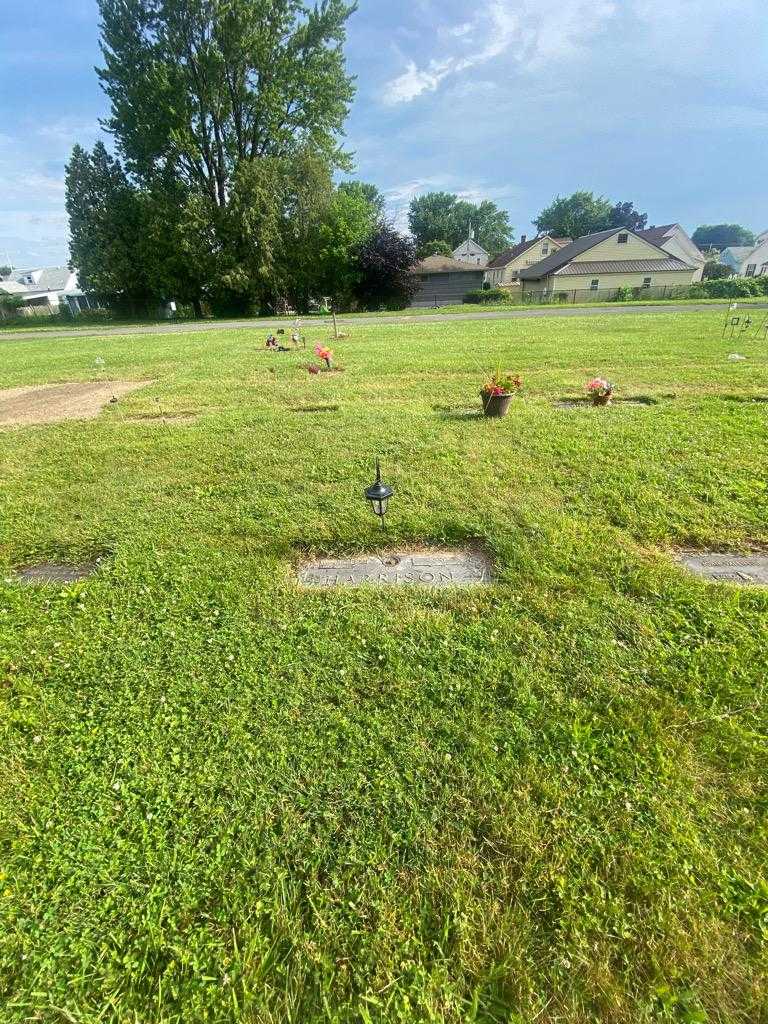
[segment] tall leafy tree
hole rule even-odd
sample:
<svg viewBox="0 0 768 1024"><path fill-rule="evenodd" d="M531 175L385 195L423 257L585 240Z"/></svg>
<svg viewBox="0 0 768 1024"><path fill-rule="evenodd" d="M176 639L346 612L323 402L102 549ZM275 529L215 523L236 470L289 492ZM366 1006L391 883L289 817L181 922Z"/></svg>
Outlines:
<svg viewBox="0 0 768 1024"><path fill-rule="evenodd" d="M346 72L343 50L346 22L356 6L343 0L326 0L309 10L301 0L99 0L103 65L98 74L111 103L111 116L106 123L131 171L144 180L169 165L191 190L205 196L217 207L226 208L240 164L264 157L285 157L302 148L324 155L332 166L347 163L338 143L355 87Z"/></svg>
<svg viewBox="0 0 768 1024"><path fill-rule="evenodd" d="M382 306L389 308L403 308L408 305L420 286L412 270L417 258L415 241L397 231L389 222L381 221L374 232L363 244L358 251L357 262L358 279L355 288L355 294L360 304L366 309L376 309Z"/></svg>
<svg viewBox="0 0 768 1024"><path fill-rule="evenodd" d="M438 255L448 257L452 257L455 246L451 247L447 241L439 240L430 241L418 246L417 253L419 259L424 259L434 255Z"/></svg>
<svg viewBox="0 0 768 1024"><path fill-rule="evenodd" d="M697 246L704 247L726 248L730 246L744 246L755 245L755 236L753 232L739 224L719 224L717 225L702 225L695 230L692 239Z"/></svg>
<svg viewBox="0 0 768 1024"><path fill-rule="evenodd" d="M424 246L436 240L444 240L450 245L455 232L453 218L458 198L455 194L443 192L431 192L414 198L410 203L408 216L409 226L418 246ZM453 248L460 244L461 238L453 244Z"/></svg>
<svg viewBox="0 0 768 1024"><path fill-rule="evenodd" d="M306 307L310 295L331 297L336 308L348 307L360 275L356 256L362 246L374 233L377 222L376 210L368 195L364 191L340 187L333 192L327 205L310 231L304 253L304 268L297 278L304 291L296 296L299 307Z"/></svg>
<svg viewBox="0 0 768 1024"><path fill-rule="evenodd" d="M612 227L611 220L614 209L609 200L587 191L578 191L567 197L557 197L549 206L545 208L533 222L541 233L547 232L557 237L568 237L575 238Z"/></svg>
<svg viewBox="0 0 768 1024"><path fill-rule="evenodd" d="M429 243L446 242L453 250L467 238L470 228L474 230L476 241L491 253L500 251L509 244L512 234L507 212L500 209L491 201L485 200L478 204L463 200L453 193L433 192L414 198L409 206L409 225L418 247L423 250Z"/></svg>
<svg viewBox="0 0 768 1024"><path fill-rule="evenodd" d="M607 227L617 228L624 227L634 231L639 231L646 228L648 217L647 213L641 213L636 210L632 202L617 202L613 207L610 216L610 222Z"/></svg>
<svg viewBox="0 0 768 1024"><path fill-rule="evenodd" d="M245 310L298 287L295 269L308 266L295 258L330 201L332 170L349 164L340 144L344 121L354 92L353 80L346 72L343 50L347 20L357 5L343 0L323 0L310 9L302 0L99 0L103 65L98 74L112 106L105 127L114 135L117 157L109 168L102 166L106 152L98 153L105 189L116 176L122 176L122 199L134 202L142 222L141 243L132 248L146 257L145 276L153 291L199 303L205 297L218 307ZM83 151L77 151L72 160L73 262L91 258L82 241L85 220L95 215L75 197L76 172L83 169ZM91 274L104 274L132 295L137 282L116 250L102 250L103 268L90 261ZM135 221L134 210L127 221L126 234ZM99 236L99 224L92 225L91 238Z"/></svg>
<svg viewBox="0 0 768 1024"><path fill-rule="evenodd" d="M384 196L376 185L370 183L354 181L345 181L338 186L340 192L345 192L354 195L359 195L366 199L372 208L377 219L384 217L386 201Z"/></svg>
<svg viewBox="0 0 768 1024"><path fill-rule="evenodd" d="M70 252L72 265L78 267L81 285L104 296L119 296L121 304L132 313L145 312L160 296L151 268L141 256L146 224L145 197L130 183L120 163L109 154L102 143L97 143L92 153L76 145L66 170L66 206L70 223Z"/></svg>

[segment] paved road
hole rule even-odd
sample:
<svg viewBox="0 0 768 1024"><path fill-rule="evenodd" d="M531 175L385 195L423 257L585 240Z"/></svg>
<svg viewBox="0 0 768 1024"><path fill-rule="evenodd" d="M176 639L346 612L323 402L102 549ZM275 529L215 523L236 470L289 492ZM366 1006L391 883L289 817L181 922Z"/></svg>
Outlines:
<svg viewBox="0 0 768 1024"><path fill-rule="evenodd" d="M726 301L722 304L667 304L634 306L618 304L589 307L542 307L504 311L476 311L464 313L411 315L407 314L384 317L369 316L337 318L338 325L346 327L380 325L458 322L465 321L523 319L565 317L581 317L714 312L726 310L730 304ZM136 326L9 332L0 331L0 340L17 340L33 338L58 339L64 338L151 335L236 330L273 331L281 327L290 330L291 321L281 320L272 321L259 319L206 322L191 322ZM303 328L331 328L331 319L307 318L302 321ZM741 309L767 309L768 303L751 303Z"/></svg>

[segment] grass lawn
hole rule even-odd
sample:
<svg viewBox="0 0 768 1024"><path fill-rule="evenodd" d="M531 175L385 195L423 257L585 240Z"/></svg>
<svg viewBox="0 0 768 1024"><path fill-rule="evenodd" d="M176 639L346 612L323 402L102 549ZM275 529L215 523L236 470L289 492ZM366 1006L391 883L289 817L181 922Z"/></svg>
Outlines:
<svg viewBox="0 0 768 1024"><path fill-rule="evenodd" d="M735 299L684 299L629 300L620 304L607 300L578 303L557 303L541 304L537 303L463 304L444 306L438 308L422 307L374 312L338 313L338 319L342 321L366 318L395 318L460 313L466 315L536 309L589 308L599 306L662 306L709 305L725 307L734 302L739 306L768 306L768 295ZM42 322L31 325L0 321L0 337L3 329L13 333L25 332L32 333L46 332L83 331L93 332L98 329L99 324L87 323L79 326L77 321L67 324ZM166 326L182 322L154 319L117 319L108 321L104 326L111 328L126 326ZM284 322L295 323L296 315L285 316L253 317L239 320L244 324ZM309 314L299 316L298 320L307 328L316 320L330 323L331 314ZM233 318L220 318L228 323L233 322Z"/></svg>
<svg viewBox="0 0 768 1024"><path fill-rule="evenodd" d="M249 332L2 342L1 387L92 378L100 355L110 377L153 381L92 420L0 431L0 1020L104 1024L497 1024L766 1022L768 591L707 583L678 568L669 555L677 547L734 549L768 544L767 429L768 353L760 340L723 341L718 313L358 327L334 348L345 373L310 377L297 354L268 355ZM474 590L381 589L301 591L292 566L300 554L375 550L382 537L361 496L377 453L394 487L388 545L485 543L495 562L498 583ZM105 555L99 575L70 587L23 587L7 579L12 567L46 559L76 560ZM498 365L522 373L525 391L503 421L473 417L482 378ZM560 409L553 400L576 395L595 372L616 381L619 395L655 397L655 405ZM184 426L130 419L159 409L200 416Z"/></svg>
<svg viewBox="0 0 768 1024"><path fill-rule="evenodd" d="M624 301L620 303L606 299L576 303L567 302L559 303L554 302L546 303L533 302L521 303L490 303L486 304L466 303L444 306L438 308L424 307L411 308L407 310L384 311L376 313L339 314L340 318L371 316L382 317L394 317L406 315L425 315L481 312L499 312L515 310L538 310L572 308L594 308L598 306L667 306L704 305L727 306L734 302L740 307L744 305L768 305L768 296L762 296L736 299L718 298L636 299Z"/></svg>

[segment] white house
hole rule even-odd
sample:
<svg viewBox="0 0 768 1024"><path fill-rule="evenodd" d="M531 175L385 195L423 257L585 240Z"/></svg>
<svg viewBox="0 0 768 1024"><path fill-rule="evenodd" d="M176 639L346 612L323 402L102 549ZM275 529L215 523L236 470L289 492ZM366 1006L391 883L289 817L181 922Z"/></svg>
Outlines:
<svg viewBox="0 0 768 1024"><path fill-rule="evenodd" d="M84 309L91 308L92 304L80 288L76 272L67 267L13 270L4 280L0 280L0 291L20 296L23 302L22 313L26 310L31 314L38 308L43 307L47 313L54 314L60 311L62 304L68 305L71 311L76 314Z"/></svg>
<svg viewBox="0 0 768 1024"><path fill-rule="evenodd" d="M756 246L748 246L728 247L721 253L721 261L733 269L735 275L746 277L752 277L768 275L768 231L758 237Z"/></svg>
<svg viewBox="0 0 768 1024"><path fill-rule="evenodd" d="M679 224L669 224L636 231L638 236L650 242L684 263L695 268L693 280L698 283L702 278L706 258L685 231Z"/></svg>
<svg viewBox="0 0 768 1024"><path fill-rule="evenodd" d="M507 249L490 262L487 267L485 279L492 287L511 286L519 286L519 272L530 267L571 242L571 238L555 238L546 232L529 240L524 234L517 245Z"/></svg>
<svg viewBox="0 0 768 1024"><path fill-rule="evenodd" d="M690 286L697 268L676 257L656 243L629 229L614 228L581 237L520 272L519 276L525 294L543 294L565 299L571 294L575 297L578 292L586 299L607 291L614 293L620 288L650 295L662 288L665 295L668 289Z"/></svg>
<svg viewBox="0 0 768 1024"><path fill-rule="evenodd" d="M491 255L474 239L474 231L470 229L469 237L454 250L452 255L455 260L481 267L486 267L491 259Z"/></svg>

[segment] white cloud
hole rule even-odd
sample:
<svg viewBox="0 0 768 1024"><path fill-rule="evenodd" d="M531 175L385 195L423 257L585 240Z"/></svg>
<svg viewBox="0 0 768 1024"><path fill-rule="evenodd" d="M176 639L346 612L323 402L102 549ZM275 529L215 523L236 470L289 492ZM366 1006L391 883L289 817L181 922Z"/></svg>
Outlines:
<svg viewBox="0 0 768 1024"><path fill-rule="evenodd" d="M0 260L4 263L9 259L16 267L65 265L68 258L68 222L65 214L52 212L42 214L35 210L0 210Z"/></svg>
<svg viewBox="0 0 768 1024"><path fill-rule="evenodd" d="M39 170L24 170L14 169L0 165L0 201L13 204L28 202L32 199L47 202L61 202L65 192L65 182L63 177L52 175Z"/></svg>
<svg viewBox="0 0 768 1024"><path fill-rule="evenodd" d="M427 69L418 69L414 61L409 61L405 71L400 75L393 79L386 85L383 100L388 105L394 105L404 102L409 102L425 92L435 91L440 83L452 70L451 61L440 63L432 61Z"/></svg>
<svg viewBox="0 0 768 1024"><path fill-rule="evenodd" d="M382 97L384 104L391 105L411 102L424 93L436 91L445 79L507 55L523 70L534 70L549 61L561 61L579 52L580 48L596 36L617 11L615 0L493 0L473 21L445 27L439 35L455 40L459 46L458 52L431 61L425 66L419 67L414 60L408 60L405 71L386 83Z"/></svg>
<svg viewBox="0 0 768 1024"><path fill-rule="evenodd" d="M93 144L99 136L100 132L98 124L90 120L62 117L50 123L41 125L37 128L36 134L42 139L67 152L78 142L82 145L89 146Z"/></svg>
<svg viewBox="0 0 768 1024"><path fill-rule="evenodd" d="M472 32L474 27L472 22L465 22L458 25L449 27L446 31L448 35L458 38L464 37Z"/></svg>

